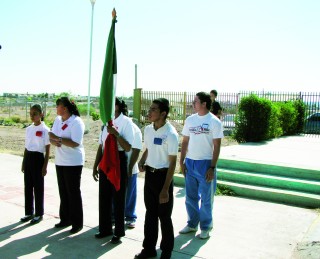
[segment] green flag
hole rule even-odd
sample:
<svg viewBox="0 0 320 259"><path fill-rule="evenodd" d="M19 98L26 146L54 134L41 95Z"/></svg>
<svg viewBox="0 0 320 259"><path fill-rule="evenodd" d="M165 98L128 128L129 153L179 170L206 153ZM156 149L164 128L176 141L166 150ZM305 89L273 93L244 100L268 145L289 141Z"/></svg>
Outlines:
<svg viewBox="0 0 320 259"><path fill-rule="evenodd" d="M105 125L114 118L115 96L116 85L117 63L116 53L115 34L115 30L116 16L114 16L110 30L107 45L103 72L101 84L100 95L100 116L103 123Z"/></svg>

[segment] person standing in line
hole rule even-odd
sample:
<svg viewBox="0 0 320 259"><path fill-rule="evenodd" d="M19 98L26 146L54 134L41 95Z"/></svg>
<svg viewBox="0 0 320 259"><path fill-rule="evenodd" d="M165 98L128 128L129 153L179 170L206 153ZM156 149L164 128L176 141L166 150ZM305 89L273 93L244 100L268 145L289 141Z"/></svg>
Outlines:
<svg viewBox="0 0 320 259"><path fill-rule="evenodd" d="M56 102L58 115L55 120L53 125L52 130L49 134L51 144L55 145L55 161L60 200L60 208L59 210L60 222L54 225L57 228L62 228L72 225L71 234L74 234L82 230L83 226L83 212L81 192L80 187L82 170L85 159L85 153L83 145L83 138L85 126L81 118L77 107L75 103L67 97L60 97Z"/></svg>
<svg viewBox="0 0 320 259"><path fill-rule="evenodd" d="M219 102L216 101L217 96L218 94L216 90L211 90L210 93L211 103L212 101L210 112L217 116L220 120L221 118L222 112L222 108Z"/></svg>
<svg viewBox="0 0 320 259"><path fill-rule="evenodd" d="M187 226L182 229L179 233L184 234L191 232L197 232L199 222L201 231L199 238L206 239L211 235L209 233L213 227L213 221L212 216L214 196L217 182L217 171L216 167L220 152L221 140L223 137L223 128L220 120L209 111L211 102L209 93L200 92L196 94L193 102L193 106L196 113L187 118L182 132L183 136L181 151L180 164L181 170L185 177L186 199L186 208L188 216ZM198 204L201 199L201 205Z"/></svg>
<svg viewBox="0 0 320 259"><path fill-rule="evenodd" d="M24 181L25 187L24 191L25 195L25 216L21 218L21 222L26 222L30 220L30 224L37 224L42 220L44 212L44 177L47 173L47 167L49 158L50 148L49 134L50 129L45 124L42 120L43 118L43 113L41 105L35 104L30 109L30 116L32 123L31 125L27 127L26 132L25 148L21 170L24 174ZM35 216L34 213L34 207L33 198L35 202Z"/></svg>
<svg viewBox="0 0 320 259"><path fill-rule="evenodd" d="M132 122L134 130L134 139L132 145L132 149L127 153L128 161L128 183L126 197L126 201L125 216L126 226L129 228L134 228L136 222L137 216L136 212L137 190L137 178L139 171L137 161L139 157L140 152L142 148L142 136L141 131L136 124Z"/></svg>
<svg viewBox="0 0 320 259"><path fill-rule="evenodd" d="M134 137L133 123L129 117L127 117L127 107L124 101L120 101L117 97L115 103L115 118L113 121L114 126L104 126L99 138L99 144L93 169L93 178L95 181L99 181L99 232L95 234L95 238L103 238L107 236L113 235L111 242L115 244L120 243L120 238L125 236L125 204L126 192L128 177L128 168L126 152L130 151ZM120 180L120 189L117 191L112 183L103 171L97 169L103 157L103 153L104 147L108 134L112 134L116 137L120 162L120 171L121 175ZM112 227L112 205L114 205L114 210L115 228L113 234Z"/></svg>
<svg viewBox="0 0 320 259"><path fill-rule="evenodd" d="M143 248L140 253L135 255L135 259L142 259L157 256L156 247L158 236L158 223L160 219L162 238L160 246L162 252L160 258L164 259L171 258L171 254L174 246L174 231L171 217L173 206L173 180L172 180L176 165L176 161L178 150L178 134L175 128L166 120L169 112L169 101L164 98L159 98L154 100L148 112L148 118L152 123L145 128L144 133L144 138L145 150L138 164L140 172L145 171L144 200L146 209L144 229L144 235Z"/></svg>

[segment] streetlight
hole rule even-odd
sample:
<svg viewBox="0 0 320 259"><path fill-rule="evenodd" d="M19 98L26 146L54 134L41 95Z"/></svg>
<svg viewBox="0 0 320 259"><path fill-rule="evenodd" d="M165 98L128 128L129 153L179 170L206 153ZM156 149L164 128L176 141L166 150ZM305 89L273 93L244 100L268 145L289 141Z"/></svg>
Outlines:
<svg viewBox="0 0 320 259"><path fill-rule="evenodd" d="M91 25L90 42L90 47L89 64L89 68L88 85L88 97L87 103L88 101L87 108L87 131L91 130L90 129L90 94L91 76L91 69L92 51L92 43L93 27L93 23L94 9L94 5L96 1L97 0L90 0L92 9L91 14Z"/></svg>

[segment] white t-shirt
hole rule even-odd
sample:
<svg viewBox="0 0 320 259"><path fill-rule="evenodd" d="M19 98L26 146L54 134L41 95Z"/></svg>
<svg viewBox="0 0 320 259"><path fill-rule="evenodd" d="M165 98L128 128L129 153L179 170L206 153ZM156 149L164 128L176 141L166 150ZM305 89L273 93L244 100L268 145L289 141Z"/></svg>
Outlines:
<svg viewBox="0 0 320 259"><path fill-rule="evenodd" d="M129 117L125 116L121 113L117 118L113 120L113 122L114 126L122 137L132 146L134 135L133 123ZM103 129L100 135L99 140L99 144L102 144L102 152L104 151L104 147L105 141L109 133L107 131L107 127L103 127ZM124 150L120 145L118 142L118 151L124 151Z"/></svg>
<svg viewBox="0 0 320 259"><path fill-rule="evenodd" d="M26 128L25 148L29 151L44 153L45 153L45 146L46 146L50 144L48 131L49 133L50 129L44 124L46 123L42 122L41 121L41 125L36 126L32 124Z"/></svg>
<svg viewBox="0 0 320 259"><path fill-rule="evenodd" d="M182 134L189 137L189 142L186 157L193 160L211 160L213 153L213 139L223 138L223 128L221 123L219 119L210 112L203 116L199 116L198 114L194 114L187 118L183 127Z"/></svg>
<svg viewBox="0 0 320 259"><path fill-rule="evenodd" d="M63 145L60 147L55 147L55 164L62 166L75 166L84 165L85 157L85 153L83 145L83 138L85 126L82 120L79 116L72 115L68 120L62 121L61 116L57 116L55 120L52 128L52 132L57 136L63 138L68 138L80 145L76 147L70 147Z"/></svg>
<svg viewBox="0 0 320 259"><path fill-rule="evenodd" d="M129 165L130 159L132 154L132 150L133 148L141 150L142 148L142 135L141 131L137 125L132 122L133 123L134 133L134 139L132 145L132 149L128 152L126 152L126 153L128 160L128 167ZM137 161L133 167L132 174L135 174L139 173L138 162L137 164Z"/></svg>
<svg viewBox="0 0 320 259"><path fill-rule="evenodd" d="M157 169L164 168L169 168L169 162L168 155L177 155L178 153L179 142L178 138L178 134L175 128L168 122L166 124L157 130L154 129L153 123L147 126L144 131L144 144L148 151L148 155L146 161L146 165Z"/></svg>

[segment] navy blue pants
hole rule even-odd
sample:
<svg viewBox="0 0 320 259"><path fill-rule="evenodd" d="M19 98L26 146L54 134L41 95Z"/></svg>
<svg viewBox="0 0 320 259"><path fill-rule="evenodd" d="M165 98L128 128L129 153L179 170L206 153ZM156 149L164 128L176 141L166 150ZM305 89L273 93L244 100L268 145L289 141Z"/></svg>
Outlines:
<svg viewBox="0 0 320 259"><path fill-rule="evenodd" d="M125 212L125 203L127 183L128 176L127 175L127 158L124 151L119 151L120 165L121 176L120 185L120 190L116 191L112 183L108 180L106 175L101 171L99 169L99 229L100 233L112 233L112 204L114 207L114 214L115 226L114 233L117 237L121 237L125 236L125 228L124 224Z"/></svg>
<svg viewBox="0 0 320 259"><path fill-rule="evenodd" d="M144 200L146 209L144 229L144 237L143 246L146 251L150 253L154 252L155 250L158 237L158 231L159 219L160 223L162 235L162 239L160 245L161 251L172 252L174 245L174 231L171 217L173 208L173 182L171 182L169 189L169 202L161 204L159 202L159 196L166 179L167 170L152 172L150 172L147 168L145 177L144 194Z"/></svg>
<svg viewBox="0 0 320 259"><path fill-rule="evenodd" d="M27 151L26 153L25 162L24 181L25 187L24 191L25 197L25 215L33 215L34 211L34 200L35 202L35 216L43 216L44 212L44 178L42 175L42 169L44 162L44 154L39 152L35 152Z"/></svg>
<svg viewBox="0 0 320 259"><path fill-rule="evenodd" d="M137 217L136 211L137 191L137 175L139 174L132 174L132 176L130 177L128 177L128 182L126 198L125 218L126 221L136 221Z"/></svg>
<svg viewBox="0 0 320 259"><path fill-rule="evenodd" d="M59 214L61 222L66 223L72 224L72 227L74 228L83 227L83 212L81 192L80 187L81 179L81 175L83 166L60 166L56 165L57 176L60 198L60 205Z"/></svg>

